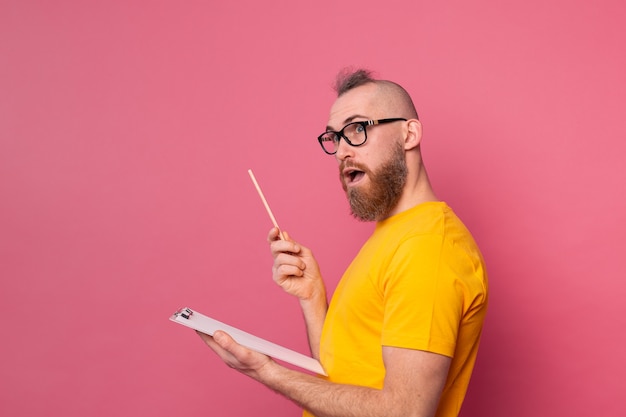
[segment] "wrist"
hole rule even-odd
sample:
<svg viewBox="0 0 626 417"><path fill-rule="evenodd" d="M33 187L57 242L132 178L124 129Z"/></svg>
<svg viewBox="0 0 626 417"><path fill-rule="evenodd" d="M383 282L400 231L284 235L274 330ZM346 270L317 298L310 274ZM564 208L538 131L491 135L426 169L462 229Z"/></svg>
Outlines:
<svg viewBox="0 0 626 417"><path fill-rule="evenodd" d="M302 308L309 307L317 307L322 306L326 307L328 303L325 288L322 284L320 287L315 289L311 291L308 297L299 298L299 301Z"/></svg>
<svg viewBox="0 0 626 417"><path fill-rule="evenodd" d="M284 376L283 374L287 369L282 366L272 359L271 359L260 368L256 370L254 374L250 376L254 379L273 389L277 388L277 384Z"/></svg>

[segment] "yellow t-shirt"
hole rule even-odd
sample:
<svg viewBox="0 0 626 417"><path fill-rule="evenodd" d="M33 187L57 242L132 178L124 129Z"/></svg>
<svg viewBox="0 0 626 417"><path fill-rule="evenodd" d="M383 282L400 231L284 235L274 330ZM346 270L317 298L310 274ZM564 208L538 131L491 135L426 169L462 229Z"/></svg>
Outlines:
<svg viewBox="0 0 626 417"><path fill-rule="evenodd" d="M428 351L452 357L451 366L436 416L457 416L464 398L476 357L483 322L487 306L487 277L482 255L468 230L448 206L442 202L427 202L378 223L373 233L344 274L332 298L322 332L320 359L332 382L379 388L383 387L385 372L382 356L382 345Z"/></svg>

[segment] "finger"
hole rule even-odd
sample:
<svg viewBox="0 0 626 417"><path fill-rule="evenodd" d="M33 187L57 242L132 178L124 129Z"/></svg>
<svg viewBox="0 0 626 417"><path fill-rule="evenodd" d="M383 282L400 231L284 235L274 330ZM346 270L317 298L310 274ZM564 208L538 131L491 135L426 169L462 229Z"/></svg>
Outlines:
<svg viewBox="0 0 626 417"><path fill-rule="evenodd" d="M281 284L284 282L293 278L301 278L304 276L304 272L300 269L290 265L282 265L276 269L273 275L273 279L276 283Z"/></svg>
<svg viewBox="0 0 626 417"><path fill-rule="evenodd" d="M207 334L203 333L197 330L196 332L209 348L215 352L218 356L224 360L228 356L228 352L223 349L214 339L213 337Z"/></svg>
<svg viewBox="0 0 626 417"><path fill-rule="evenodd" d="M234 341L231 336L224 332L219 330L214 333L213 337L200 331L195 331L209 346L214 347L218 347L222 349L227 350L228 346L235 342Z"/></svg>
<svg viewBox="0 0 626 417"><path fill-rule="evenodd" d="M270 243L270 250L274 258L283 254L296 254L296 255L300 253L301 249L300 245L296 244L296 243L283 240L278 240Z"/></svg>
<svg viewBox="0 0 626 417"><path fill-rule="evenodd" d="M287 234L289 233L283 230L282 233L282 234L284 238L284 240L294 243L295 243L291 238L289 234Z"/></svg>
<svg viewBox="0 0 626 417"><path fill-rule="evenodd" d="M254 356L259 354L246 347L238 343L228 334L223 331L216 331L213 336L213 341L227 354L223 357L229 366L239 369L245 368L251 365L254 360Z"/></svg>
<svg viewBox="0 0 626 417"><path fill-rule="evenodd" d="M228 351L229 351L233 344L235 343L233 338L225 332L219 330L215 332L213 336L213 340L222 348Z"/></svg>
<svg viewBox="0 0 626 417"><path fill-rule="evenodd" d="M283 266L293 266L301 270L306 269L306 263L299 256L295 255L290 252L282 252L275 255L274 265L277 269Z"/></svg>
<svg viewBox="0 0 626 417"><path fill-rule="evenodd" d="M295 240L293 240L288 232L283 230L282 232L283 238L284 236L284 241L291 243L293 246L291 252L294 253L300 253L300 252L302 248Z"/></svg>
<svg viewBox="0 0 626 417"><path fill-rule="evenodd" d="M276 227L272 227L269 232L268 235L268 240L270 243L274 241L280 240L280 230Z"/></svg>
<svg viewBox="0 0 626 417"><path fill-rule="evenodd" d="M231 336L222 331L216 331L213 336L208 335L198 331L195 331L211 349L225 362L230 366L234 358L235 360L235 352L237 348L243 348L237 344Z"/></svg>

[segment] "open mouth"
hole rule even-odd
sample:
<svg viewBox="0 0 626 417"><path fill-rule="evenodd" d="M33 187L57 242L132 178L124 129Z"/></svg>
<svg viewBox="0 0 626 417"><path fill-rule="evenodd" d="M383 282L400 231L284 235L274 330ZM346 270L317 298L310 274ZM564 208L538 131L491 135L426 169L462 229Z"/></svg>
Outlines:
<svg viewBox="0 0 626 417"><path fill-rule="evenodd" d="M365 175L364 171L359 170L354 168L349 168L344 170L344 180L347 185L352 185L358 183Z"/></svg>

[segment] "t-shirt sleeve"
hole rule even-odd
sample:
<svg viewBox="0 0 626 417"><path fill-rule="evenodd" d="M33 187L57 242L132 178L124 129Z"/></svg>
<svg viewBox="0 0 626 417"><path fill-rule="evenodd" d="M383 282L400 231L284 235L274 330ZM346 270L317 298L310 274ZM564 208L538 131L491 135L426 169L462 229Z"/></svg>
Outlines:
<svg viewBox="0 0 626 417"><path fill-rule="evenodd" d="M382 291L384 299L384 314L382 336L382 345L428 351L452 357L454 353L462 315L463 303L462 294L458 291L454 274L446 262L450 254L442 237L437 235L423 235L408 239L401 244L390 260L390 264L382 283Z"/></svg>

